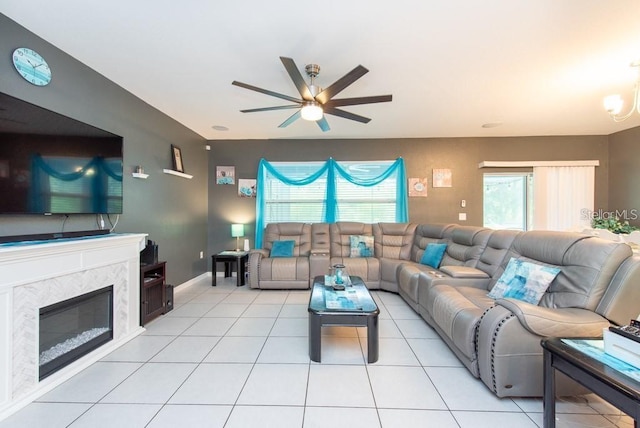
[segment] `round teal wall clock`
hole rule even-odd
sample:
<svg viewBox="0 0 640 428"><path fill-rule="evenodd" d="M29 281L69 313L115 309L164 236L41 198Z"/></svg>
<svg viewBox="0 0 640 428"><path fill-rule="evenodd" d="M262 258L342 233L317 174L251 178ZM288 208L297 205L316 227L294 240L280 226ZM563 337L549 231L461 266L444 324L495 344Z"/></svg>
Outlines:
<svg viewBox="0 0 640 428"><path fill-rule="evenodd" d="M52 76L50 68L44 58L35 51L28 48L16 48L13 53L12 56L14 67L23 78L30 83L37 86L44 86L50 83Z"/></svg>

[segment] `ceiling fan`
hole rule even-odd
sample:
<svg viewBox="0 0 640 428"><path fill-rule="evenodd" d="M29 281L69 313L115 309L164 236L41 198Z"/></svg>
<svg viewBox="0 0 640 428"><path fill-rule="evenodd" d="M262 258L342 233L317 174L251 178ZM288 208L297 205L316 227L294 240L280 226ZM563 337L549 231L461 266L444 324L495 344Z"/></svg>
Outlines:
<svg viewBox="0 0 640 428"><path fill-rule="evenodd" d="M301 99L257 87L233 80L233 85L283 99L295 103L289 105L240 110L244 113L291 109L298 109L295 113L279 125L280 129L286 127L301 117L306 120L315 121L323 132L331 130L324 114L333 115L363 123L367 123L372 119L337 108L339 107L373 103L388 102L392 101L392 95L386 95L350 98L334 99L332 98L369 71L364 67L359 65L325 89L315 85L314 81L320 71L319 64L307 64L305 70L310 79L309 86L305 81L295 63L291 58L279 57L300 94Z"/></svg>

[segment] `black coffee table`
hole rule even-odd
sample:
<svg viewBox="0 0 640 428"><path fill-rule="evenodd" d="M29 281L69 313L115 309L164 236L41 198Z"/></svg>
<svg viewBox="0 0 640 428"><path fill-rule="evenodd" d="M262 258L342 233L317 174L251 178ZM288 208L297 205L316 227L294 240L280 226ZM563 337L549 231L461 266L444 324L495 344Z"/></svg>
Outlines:
<svg viewBox="0 0 640 428"><path fill-rule="evenodd" d="M321 330L323 326L333 325L340 326L363 326L367 328L368 363L377 362L379 349L378 338L378 320L379 310L369 291L361 278L354 276L350 277L351 285L347 285L344 291L335 291L331 285L325 285L325 277L317 276L314 281L308 308L309 316L309 354L312 361L321 362Z"/></svg>

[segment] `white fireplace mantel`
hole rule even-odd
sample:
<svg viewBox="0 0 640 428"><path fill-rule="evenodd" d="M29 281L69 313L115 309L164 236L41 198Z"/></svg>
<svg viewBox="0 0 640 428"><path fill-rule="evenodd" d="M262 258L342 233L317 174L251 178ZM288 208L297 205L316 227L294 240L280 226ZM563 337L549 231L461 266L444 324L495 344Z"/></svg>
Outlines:
<svg viewBox="0 0 640 428"><path fill-rule="evenodd" d="M110 234L102 236L6 244L0 245L0 420L44 394L113 350L144 331L139 325L140 298L139 285L139 255L144 246L146 234ZM111 341L43 380L38 381L38 321L40 308L64 300L104 287L114 284L114 337Z"/></svg>

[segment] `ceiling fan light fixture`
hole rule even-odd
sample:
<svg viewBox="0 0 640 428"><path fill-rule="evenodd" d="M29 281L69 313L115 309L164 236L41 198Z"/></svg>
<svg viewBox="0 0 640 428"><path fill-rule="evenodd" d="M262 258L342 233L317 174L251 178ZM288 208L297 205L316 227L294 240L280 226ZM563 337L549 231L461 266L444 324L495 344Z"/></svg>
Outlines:
<svg viewBox="0 0 640 428"><path fill-rule="evenodd" d="M301 109L301 117L306 120L311 121L317 121L323 118L323 110L321 106L318 102L312 101L307 101Z"/></svg>

